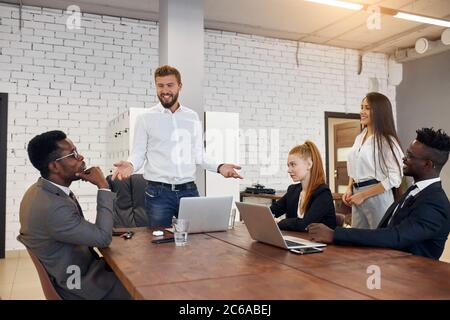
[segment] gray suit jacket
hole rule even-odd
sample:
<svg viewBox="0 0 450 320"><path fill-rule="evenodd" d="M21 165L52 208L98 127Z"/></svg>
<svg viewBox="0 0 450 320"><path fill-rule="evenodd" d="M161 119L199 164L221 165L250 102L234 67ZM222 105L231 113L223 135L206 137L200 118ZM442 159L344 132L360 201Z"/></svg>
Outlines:
<svg viewBox="0 0 450 320"><path fill-rule="evenodd" d="M97 215L95 225L89 222L79 215L75 202L59 188L44 179L40 178L25 193L20 206L20 220L21 226L20 233L17 239L32 251L42 263L52 279L58 293L65 299L102 299L111 289L118 280L113 272L108 272L105 268L105 263L103 259L96 259L89 250L89 246L107 247L112 239L112 231L113 223L112 210L115 194L109 191L99 190L97 197ZM72 289L74 271L70 271L69 266L79 266L81 273L80 289Z"/></svg>

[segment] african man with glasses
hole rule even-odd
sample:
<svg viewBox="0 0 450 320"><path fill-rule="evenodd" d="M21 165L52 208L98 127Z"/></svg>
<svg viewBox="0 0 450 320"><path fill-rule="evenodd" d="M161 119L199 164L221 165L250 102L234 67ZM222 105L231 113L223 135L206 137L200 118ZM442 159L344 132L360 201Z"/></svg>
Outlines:
<svg viewBox="0 0 450 320"><path fill-rule="evenodd" d="M100 168L94 167L87 169L83 156L79 153L71 140L61 131L49 131L34 137L28 144L28 152L29 158L34 167L40 171L41 177L26 192L21 202L20 209L20 233L17 238L38 258L51 278L54 288L63 299L130 299L130 295L103 259L98 256L92 247L107 247L112 239L113 217L113 201L116 195L110 191L108 184ZM81 207L69 187L72 182L81 179L98 187L96 220L93 224L85 219ZM79 270L79 285L75 285L71 279L76 275L72 270Z"/></svg>

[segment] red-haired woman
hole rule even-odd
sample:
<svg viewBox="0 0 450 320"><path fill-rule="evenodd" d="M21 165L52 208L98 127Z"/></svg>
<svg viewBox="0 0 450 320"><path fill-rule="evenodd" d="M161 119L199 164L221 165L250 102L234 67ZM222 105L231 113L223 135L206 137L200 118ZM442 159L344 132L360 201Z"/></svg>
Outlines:
<svg viewBox="0 0 450 320"><path fill-rule="evenodd" d="M289 186L286 194L274 204L271 206L271 210L276 218L286 213L286 218L282 220L278 223L280 229L295 231L305 231L307 227L310 223L322 223L333 229L336 227L336 215L331 192L329 188L325 183L325 175L323 165L319 151L316 145L310 141L306 142L291 149L288 156L288 172L294 182L300 182Z"/></svg>

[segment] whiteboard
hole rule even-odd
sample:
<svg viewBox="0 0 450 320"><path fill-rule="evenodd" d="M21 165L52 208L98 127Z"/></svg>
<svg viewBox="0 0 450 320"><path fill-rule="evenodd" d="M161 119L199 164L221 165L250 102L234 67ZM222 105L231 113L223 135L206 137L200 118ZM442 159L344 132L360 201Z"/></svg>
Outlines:
<svg viewBox="0 0 450 320"><path fill-rule="evenodd" d="M205 150L208 160L214 163L230 163L239 164L239 113L217 112L205 112L204 118L205 120ZM233 209L236 209L234 202L240 199L239 179L229 178L228 179L219 174L207 171L205 176L206 182L206 196L233 196ZM235 220L240 218L236 215Z"/></svg>

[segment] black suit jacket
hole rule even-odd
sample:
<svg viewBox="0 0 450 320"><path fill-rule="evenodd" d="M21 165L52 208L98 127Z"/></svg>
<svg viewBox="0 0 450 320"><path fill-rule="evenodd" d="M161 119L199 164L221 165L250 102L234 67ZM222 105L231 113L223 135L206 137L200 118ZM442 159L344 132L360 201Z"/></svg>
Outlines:
<svg viewBox="0 0 450 320"><path fill-rule="evenodd" d="M313 193L306 207L304 216L303 218L299 218L297 213L298 209L299 196L302 189L301 184L294 184L289 186L286 194L270 207L273 214L278 217L286 213L286 219L281 220L278 224L281 230L304 231L307 226L312 223L322 223L333 229L336 229L336 218L334 205L331 192L328 186L325 184L320 185Z"/></svg>
<svg viewBox="0 0 450 320"><path fill-rule="evenodd" d="M434 259L439 259L443 251L450 229L450 203L442 187L441 182L437 182L432 184L420 192L415 196L408 198L402 208L397 211L389 225L389 220L399 203L403 202L404 197L395 202L388 208L377 229L373 230L363 229L354 229L336 228L334 235L334 243L360 245L382 247L386 247L409 252L415 255L427 257Z"/></svg>

